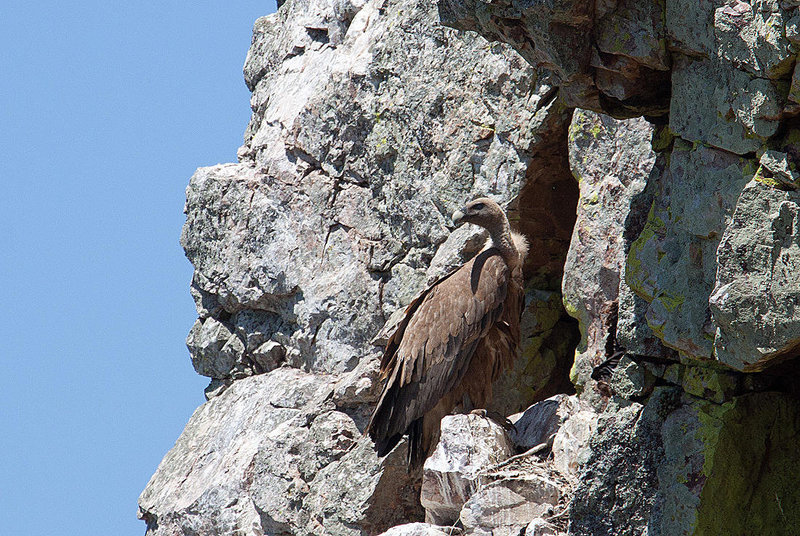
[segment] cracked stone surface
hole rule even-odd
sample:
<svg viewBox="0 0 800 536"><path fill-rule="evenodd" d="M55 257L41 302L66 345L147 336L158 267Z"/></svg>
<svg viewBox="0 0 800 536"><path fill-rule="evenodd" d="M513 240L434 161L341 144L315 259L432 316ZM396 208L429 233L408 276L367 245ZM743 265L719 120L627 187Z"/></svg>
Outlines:
<svg viewBox="0 0 800 536"><path fill-rule="evenodd" d="M599 397L590 378L593 369L616 351L617 325L620 307L620 286L624 284L625 241L624 235L631 208L644 188L655 161L655 154L651 148L652 126L642 119L616 120L608 116L577 109L570 127L570 166L580 188L577 217L565 266L565 275L562 282L564 303L568 312L579 321L581 335L570 378L584 393L585 398L595 400Z"/></svg>
<svg viewBox="0 0 800 536"><path fill-rule="evenodd" d="M427 284L481 249L484 237L469 227L452 230L449 215L470 197L488 194L506 206L513 224L530 238L522 353L497 385L493 410L507 416L555 394L571 393L576 410L557 428L551 454L523 456L486 479L481 474L444 489L462 491L457 501L444 500L449 518L461 517L466 532L591 535L791 533L800 502L792 476L798 473L796 360L800 353L799 215L800 153L800 14L795 0L624 0L525 2L510 0L287 0L275 14L257 20L244 70L253 112L237 162L198 169L188 187L182 244L195 269L191 289L199 315L186 340L195 370L211 379L206 397L142 494L139 507L150 536L181 534L436 534L447 529L422 523L421 478L406 473L404 444L381 460L361 433L380 390L377 357L401 309ZM514 487L531 477L556 481L559 495L540 501ZM601 389L591 378L592 369L619 348L626 353ZM464 434L450 442L449 454L464 453L471 440ZM753 508L740 507L746 493Z"/></svg>
<svg viewBox="0 0 800 536"><path fill-rule="evenodd" d="M489 44L477 36L462 36L435 24L435 9L423 2L348 2L300 1L287 3L277 14L257 20L244 74L252 93L253 114L238 163L199 169L189 184L182 244L195 267L194 286L200 317L189 341L199 372L225 381L261 371L282 362L329 374L351 371L359 361L380 351L370 342L394 312L409 302L430 280L450 267L437 264L430 273L427 265L448 250L455 264L473 253L469 229L462 229L450 240L450 214L466 200L480 193L511 202L526 180L526 171L542 134L549 128L547 107L536 115L549 86L538 84L537 72L506 46ZM275 357L263 358L264 344L269 343ZM237 335L223 341L219 329Z"/></svg>
<svg viewBox="0 0 800 536"><path fill-rule="evenodd" d="M733 368L741 370L762 370L766 363L800 351L800 237L800 192L779 190L754 181L747 185L740 196L732 222L727 228L717 251L718 268L715 287L709 300L716 329L714 344L717 359Z"/></svg>

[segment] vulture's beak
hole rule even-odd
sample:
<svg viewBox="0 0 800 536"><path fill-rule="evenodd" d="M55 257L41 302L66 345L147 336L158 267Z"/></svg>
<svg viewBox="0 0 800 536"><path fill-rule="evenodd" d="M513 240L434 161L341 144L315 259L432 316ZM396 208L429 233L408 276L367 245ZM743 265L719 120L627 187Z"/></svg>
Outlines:
<svg viewBox="0 0 800 536"><path fill-rule="evenodd" d="M452 220L455 225L459 225L462 221L465 215L461 210L458 210L452 214Z"/></svg>

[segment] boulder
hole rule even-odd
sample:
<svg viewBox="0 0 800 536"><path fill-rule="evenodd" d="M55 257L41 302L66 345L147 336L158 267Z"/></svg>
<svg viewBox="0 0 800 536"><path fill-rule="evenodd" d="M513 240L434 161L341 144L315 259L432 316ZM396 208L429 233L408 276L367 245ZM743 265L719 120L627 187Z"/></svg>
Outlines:
<svg viewBox="0 0 800 536"><path fill-rule="evenodd" d="M630 246L625 268L625 280L634 292L647 303L646 307L632 312L637 315L636 322L646 324L664 344L694 359L712 359L714 328L708 301L714 286L716 274L716 251L725 228L731 220L740 193L755 171L749 161L733 154L702 145L694 146L676 138L668 163L657 163L657 175L647 182L653 198L646 222L638 237Z"/></svg>
<svg viewBox="0 0 800 536"><path fill-rule="evenodd" d="M139 499L139 516L148 523L148 536L190 533L229 534L239 530L243 534L322 534L321 528L339 534L361 534L360 525L378 531L423 514L416 500L419 488L418 479L406 473L404 444L382 460L377 458L370 442L362 437L350 416L335 410L329 402L333 384L330 377L311 374L284 367L269 373L237 381L221 394L198 408L175 445L165 457Z"/></svg>
<svg viewBox="0 0 800 536"><path fill-rule="evenodd" d="M511 442L502 426L490 419L473 414L448 416L442 419L440 439L433 454L426 460L423 469L421 502L425 510L426 522L437 524L448 525L458 519L462 506L482 484L482 473L487 467L502 461L514 454Z"/></svg>
<svg viewBox="0 0 800 536"><path fill-rule="evenodd" d="M571 377L585 399L596 399L598 395L592 387L591 371L613 353L616 339L620 288L625 256L623 235L632 204L641 193L655 161L655 154L651 148L652 126L642 119L616 120L608 116L585 110L576 110L569 130L570 166L580 188L577 217L566 261L562 285L564 302L567 312L579 321L581 340L576 351Z"/></svg>
<svg viewBox="0 0 800 536"><path fill-rule="evenodd" d="M580 409L580 404L576 397L562 394L551 397L528 407L524 412L510 416L509 420L515 425L510 434L513 443L518 450L524 451L544 443L550 443L553 437L565 421Z"/></svg>
<svg viewBox="0 0 800 536"><path fill-rule="evenodd" d="M721 362L739 370L761 370L782 357L800 353L800 239L800 192L780 190L757 179L747 185L739 198L731 223L726 229L717 252L717 275L715 285L709 300L715 326L714 347L716 357Z"/></svg>
<svg viewBox="0 0 800 536"><path fill-rule="evenodd" d="M597 427L598 414L590 408L583 408L568 417L555 434L552 447L552 467L557 471L569 482L575 482L583 465L587 462L590 454L589 442Z"/></svg>
<svg viewBox="0 0 800 536"><path fill-rule="evenodd" d="M559 490L556 484L538 476L533 475L525 477L506 478L489 483L474 493L464 505L460 513L460 519L467 535L482 536L516 536L526 529L532 518L542 517L551 514L559 499Z"/></svg>

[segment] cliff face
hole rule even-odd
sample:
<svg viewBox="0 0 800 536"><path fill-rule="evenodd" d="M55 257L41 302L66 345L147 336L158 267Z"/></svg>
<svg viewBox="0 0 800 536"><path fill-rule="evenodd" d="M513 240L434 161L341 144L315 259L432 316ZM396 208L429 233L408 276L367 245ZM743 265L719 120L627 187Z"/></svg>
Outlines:
<svg viewBox="0 0 800 536"><path fill-rule="evenodd" d="M449 523L459 516L467 534L700 534L790 534L799 523L800 496L794 484L800 440L800 407L794 386L800 341L800 109L800 74L796 74L800 19L795 2L574 1L440 0L439 5L413 0L289 0L273 15L257 20L245 68L253 113L237 163L199 169L189 183L182 244L195 268L192 289L199 317L186 340L197 372L211 378L207 397L146 487L138 503L149 534L377 534L394 526L424 520ZM449 215L470 197L487 194L507 205L513 224L530 238L522 355L496 386L492 409L508 416L529 407L511 437L472 415L450 419L422 480L405 472L405 444L380 460L360 433L380 388L376 375L381 347L403 307L430 281L478 251L484 238L466 226L452 232ZM552 458L500 459L545 441ZM392 529L391 534L434 533L419 523ZM593 369L621 350L620 364L593 375Z"/></svg>

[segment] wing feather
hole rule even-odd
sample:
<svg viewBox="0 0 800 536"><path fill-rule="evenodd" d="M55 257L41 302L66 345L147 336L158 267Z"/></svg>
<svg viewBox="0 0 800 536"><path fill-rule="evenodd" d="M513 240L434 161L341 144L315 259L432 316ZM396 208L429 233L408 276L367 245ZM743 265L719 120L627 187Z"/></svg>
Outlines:
<svg viewBox="0 0 800 536"><path fill-rule="evenodd" d="M511 275L509 268L496 249L490 248L482 252L454 272L435 283L408 306L406 315L389 341L382 360L382 375L388 379L367 430L376 443L380 456L391 450L411 424L433 408L439 400L459 384L480 341L502 314Z"/></svg>

